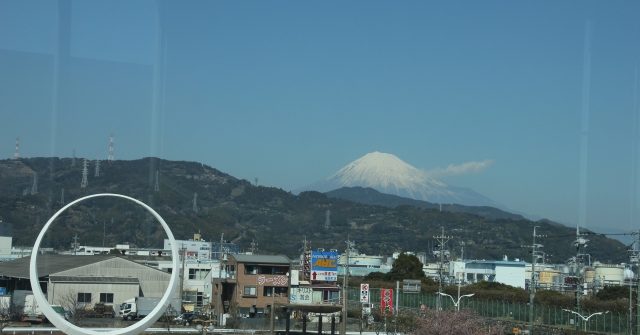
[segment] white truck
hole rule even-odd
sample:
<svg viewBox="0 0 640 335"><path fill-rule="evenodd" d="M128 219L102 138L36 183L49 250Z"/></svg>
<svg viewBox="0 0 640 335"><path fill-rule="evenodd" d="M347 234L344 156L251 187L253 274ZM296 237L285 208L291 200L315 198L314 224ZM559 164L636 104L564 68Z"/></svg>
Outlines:
<svg viewBox="0 0 640 335"><path fill-rule="evenodd" d="M161 300L161 298L155 297L134 297L136 298L129 299L123 302L120 306L119 310L119 314L123 319L128 320L132 320L139 319L143 318L151 313L151 312ZM180 299L174 299L170 302L170 306L174 312L175 311L179 312L181 309L181 303Z"/></svg>
<svg viewBox="0 0 640 335"><path fill-rule="evenodd" d="M38 305L32 292L27 290L15 290L12 297L14 306L16 306L22 312L21 321L26 322L37 323L41 323L45 321L45 317Z"/></svg>

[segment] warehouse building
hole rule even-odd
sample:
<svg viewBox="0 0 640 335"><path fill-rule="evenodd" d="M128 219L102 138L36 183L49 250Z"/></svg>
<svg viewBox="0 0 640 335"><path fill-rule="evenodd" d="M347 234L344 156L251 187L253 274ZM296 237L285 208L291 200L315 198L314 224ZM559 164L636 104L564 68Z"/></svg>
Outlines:
<svg viewBox="0 0 640 335"><path fill-rule="evenodd" d="M152 297L161 297L166 290L170 277L169 273L114 255L79 256L63 255L39 255L38 260L38 273L42 290L47 296L49 303L63 306L68 304L72 301L90 307L99 302L116 307L126 300L137 296ZM31 290L29 279L29 268L30 256L12 261L0 263L0 287L4 287L9 294L15 290Z"/></svg>

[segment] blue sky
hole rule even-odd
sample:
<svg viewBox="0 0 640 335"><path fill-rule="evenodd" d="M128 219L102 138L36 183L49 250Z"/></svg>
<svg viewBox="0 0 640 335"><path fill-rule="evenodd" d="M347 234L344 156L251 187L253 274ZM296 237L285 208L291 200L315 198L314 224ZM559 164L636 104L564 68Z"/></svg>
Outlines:
<svg viewBox="0 0 640 335"><path fill-rule="evenodd" d="M432 170L466 162L492 160L485 170L445 178L452 185L469 187L510 208L573 225L580 220L588 227L638 228L640 189L638 185L640 122L638 75L640 64L640 3L633 1L326 1L315 3L292 1L87 1L39 2L2 0L0 8L0 157L12 157L15 138L20 136L22 156L72 156L106 158L109 133L115 134L117 159L134 159L151 155L169 159L201 161L233 175L290 190L325 178L347 163L373 150L392 153L418 168Z"/></svg>

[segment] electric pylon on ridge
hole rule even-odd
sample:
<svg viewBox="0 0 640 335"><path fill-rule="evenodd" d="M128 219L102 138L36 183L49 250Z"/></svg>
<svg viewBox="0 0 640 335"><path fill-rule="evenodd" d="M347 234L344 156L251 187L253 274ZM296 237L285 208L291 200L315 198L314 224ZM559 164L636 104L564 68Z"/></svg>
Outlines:
<svg viewBox="0 0 640 335"><path fill-rule="evenodd" d="M108 159L107 157L108 162L113 162L114 160L114 138L113 134L111 134L109 139L108 154Z"/></svg>
<svg viewBox="0 0 640 335"><path fill-rule="evenodd" d="M20 157L19 146L20 148L20 141L19 137L16 137L15 145L15 149L13 157L15 159L19 159Z"/></svg>
<svg viewBox="0 0 640 335"><path fill-rule="evenodd" d="M81 184L81 188L85 189L88 185L88 160L85 158L83 162L82 179Z"/></svg>
<svg viewBox="0 0 640 335"><path fill-rule="evenodd" d="M96 158L95 165L94 177L99 177L100 175L100 161L101 160L97 159Z"/></svg>

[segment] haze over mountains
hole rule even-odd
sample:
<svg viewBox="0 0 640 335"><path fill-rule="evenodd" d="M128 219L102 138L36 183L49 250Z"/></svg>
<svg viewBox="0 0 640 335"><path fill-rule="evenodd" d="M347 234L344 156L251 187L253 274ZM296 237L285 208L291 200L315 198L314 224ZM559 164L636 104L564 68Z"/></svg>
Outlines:
<svg viewBox="0 0 640 335"><path fill-rule="evenodd" d="M348 164L327 179L314 183L297 191L310 191L328 192L345 187L358 187L371 188L383 193L439 204L459 204L469 206L486 206L501 207L495 201L471 189L448 185L442 181L432 177L425 171L419 169L405 162L393 154L379 152L375 151L367 154Z"/></svg>
<svg viewBox="0 0 640 335"><path fill-rule="evenodd" d="M100 174L87 173L88 184L82 188L83 165L74 163L72 158L23 158L16 160L0 160L0 216L5 233L14 237L14 245L31 245L46 219L66 203L83 195L107 192L125 194L144 201L159 212L169 225L177 238L186 239L198 231L207 239L217 239L222 235L246 250L256 241L261 253L282 253L294 257L299 254L303 239L311 241L312 247L343 250L348 235L362 253L387 255L396 251L430 252L434 242L433 237L443 229L454 237L449 245L454 253L464 244L465 257L479 259L526 258L529 250L521 247L529 242L534 225L547 236L542 242L553 261L561 262L576 254L571 242L575 237L575 228L542 221L534 222L490 208L468 208L446 205L440 207L420 202L404 204L402 199L383 197L399 203L386 206L350 201L316 192L304 192L296 195L278 188L258 186L197 162L170 161L154 158L125 161L117 160L100 164ZM144 210L124 202L104 200L96 200L74 206L52 228L44 242L46 247L68 248L75 234L79 236L81 244L109 246L128 241L138 246L160 246L165 233ZM592 259L607 262L620 262L628 257L624 244L601 236L591 235L589 249ZM96 164L92 161L89 167L93 173Z"/></svg>

